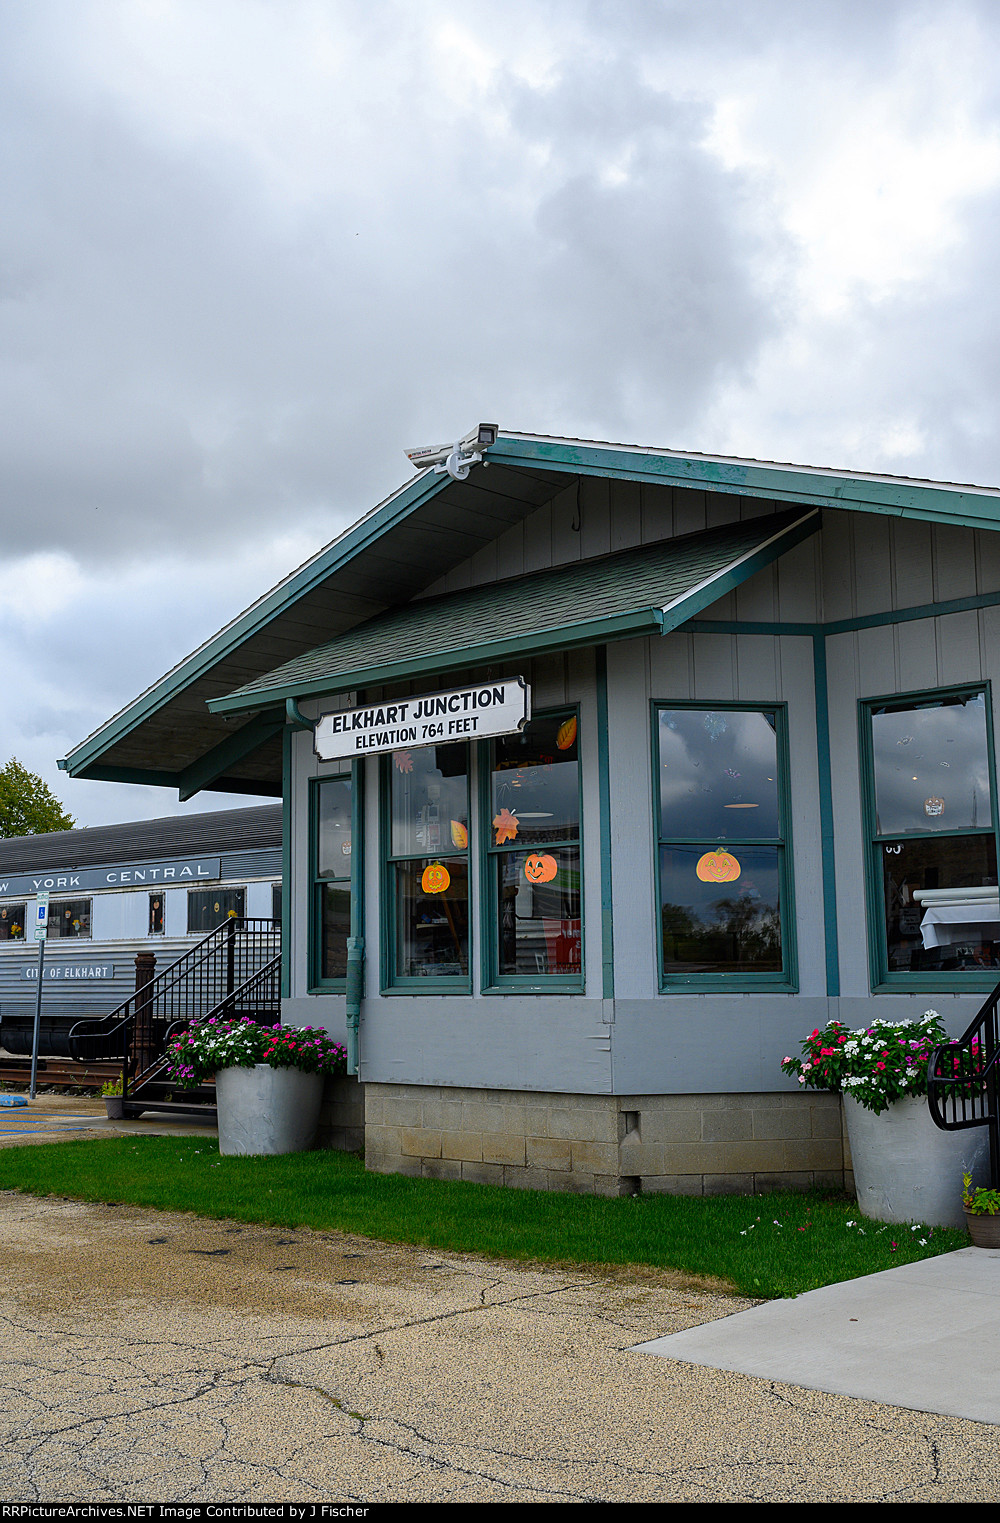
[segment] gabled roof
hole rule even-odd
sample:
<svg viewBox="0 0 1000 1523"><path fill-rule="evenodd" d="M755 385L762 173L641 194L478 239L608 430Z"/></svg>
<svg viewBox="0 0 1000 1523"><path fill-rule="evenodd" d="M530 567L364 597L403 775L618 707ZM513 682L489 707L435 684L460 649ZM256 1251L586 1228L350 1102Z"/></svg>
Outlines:
<svg viewBox="0 0 1000 1523"><path fill-rule="evenodd" d="M59 765L73 776L169 785L187 797L202 789L280 794L282 713L263 712L236 728L208 705L345 634L357 625L404 604L583 475L629 480L813 507L827 506L992 528L1000 527L1000 490L607 443L503 432L464 482L424 470L284 580L71 751Z"/></svg>
<svg viewBox="0 0 1000 1523"><path fill-rule="evenodd" d="M410 603L379 616L211 704L217 712L240 712L311 695L347 691L414 675L436 673L551 649L565 649L652 633L666 633L705 608L819 527L819 511L793 509L770 515Z"/></svg>

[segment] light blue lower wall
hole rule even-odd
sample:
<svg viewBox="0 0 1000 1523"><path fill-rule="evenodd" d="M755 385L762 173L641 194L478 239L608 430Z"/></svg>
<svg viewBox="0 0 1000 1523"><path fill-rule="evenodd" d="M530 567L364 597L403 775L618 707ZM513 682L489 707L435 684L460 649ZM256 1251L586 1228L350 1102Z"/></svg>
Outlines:
<svg viewBox="0 0 1000 1523"><path fill-rule="evenodd" d="M667 996L653 1000L619 1000L614 1003L575 997L506 997L495 1000L441 997L381 998L364 1002L361 1030L361 1077L363 1081L588 1094L770 1093L799 1087L780 1073L781 1057L797 1051L807 1033L834 1018L856 1028L876 1018L914 1018L936 1007L952 1035L960 1034L982 1002L976 997L882 996L870 1000L761 996ZM346 1040L345 1000L337 996L313 996L283 1001L282 1013L285 1023L323 1026L340 1040Z"/></svg>

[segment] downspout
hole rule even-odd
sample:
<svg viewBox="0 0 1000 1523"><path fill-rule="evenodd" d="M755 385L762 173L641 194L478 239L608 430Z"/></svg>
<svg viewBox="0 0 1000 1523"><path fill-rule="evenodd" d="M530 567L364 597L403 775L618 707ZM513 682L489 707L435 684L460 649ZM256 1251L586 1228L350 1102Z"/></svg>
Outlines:
<svg viewBox="0 0 1000 1523"><path fill-rule="evenodd" d="M363 850L351 853L351 921L347 949L346 988L347 1073L357 1075L359 1066L359 1028L364 985L363 887ZM353 762L352 769L352 842L361 842L363 772L360 763ZM314 729L314 723L302 713L295 698L289 696L286 700L286 725L293 729Z"/></svg>

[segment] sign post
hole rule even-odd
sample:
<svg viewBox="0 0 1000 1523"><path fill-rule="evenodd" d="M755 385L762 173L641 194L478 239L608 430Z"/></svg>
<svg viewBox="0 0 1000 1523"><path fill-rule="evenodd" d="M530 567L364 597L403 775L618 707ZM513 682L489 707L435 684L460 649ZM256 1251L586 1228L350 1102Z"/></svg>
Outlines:
<svg viewBox="0 0 1000 1523"><path fill-rule="evenodd" d="M38 945L38 960L36 1002L33 1032L29 1095L32 1100L36 1098L38 1053L40 1042L40 1025L44 959L49 901L49 893L44 891L38 893L36 900L35 923L34 935Z"/></svg>

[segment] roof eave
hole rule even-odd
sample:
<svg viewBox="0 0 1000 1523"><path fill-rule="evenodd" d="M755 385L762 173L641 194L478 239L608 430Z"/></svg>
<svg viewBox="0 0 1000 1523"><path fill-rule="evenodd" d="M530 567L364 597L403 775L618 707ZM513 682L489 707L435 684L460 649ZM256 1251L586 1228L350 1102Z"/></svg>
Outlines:
<svg viewBox="0 0 1000 1523"><path fill-rule="evenodd" d="M514 467L527 465L589 475L792 502L812 506L859 510L972 526L997 526L1000 521L1000 493L997 489L916 483L905 479L881 478L818 469L708 457L695 457L567 440L552 441L529 436L501 435L488 454L490 462Z"/></svg>

